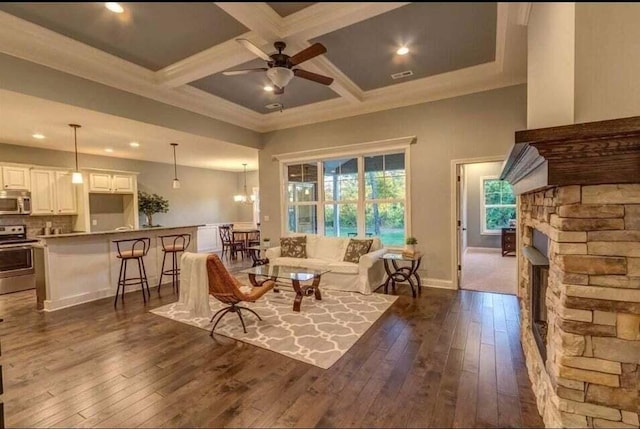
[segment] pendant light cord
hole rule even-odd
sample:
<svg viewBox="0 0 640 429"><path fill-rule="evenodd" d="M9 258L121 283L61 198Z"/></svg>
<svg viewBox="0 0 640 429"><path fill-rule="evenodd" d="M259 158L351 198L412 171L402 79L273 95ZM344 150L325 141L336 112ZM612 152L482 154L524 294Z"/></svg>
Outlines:
<svg viewBox="0 0 640 429"><path fill-rule="evenodd" d="M171 145L173 146L174 164L174 180L178 180L177 175L177 168L176 153L176 149L177 143L172 143Z"/></svg>
<svg viewBox="0 0 640 429"><path fill-rule="evenodd" d="M77 127L74 127L74 137L75 155L75 161L76 171L78 171L78 158L77 139Z"/></svg>

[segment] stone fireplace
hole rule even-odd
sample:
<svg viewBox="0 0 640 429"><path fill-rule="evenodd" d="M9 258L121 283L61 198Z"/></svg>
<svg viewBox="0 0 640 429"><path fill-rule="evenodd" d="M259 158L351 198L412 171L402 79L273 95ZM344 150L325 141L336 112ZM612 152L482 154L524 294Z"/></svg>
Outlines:
<svg viewBox="0 0 640 429"><path fill-rule="evenodd" d="M516 133L516 143L505 166L502 177L512 183L518 195L519 297L521 308L521 339L539 410L547 427L638 427L640 376L638 368L640 361L640 117ZM539 243L547 241L548 248L543 250Z"/></svg>

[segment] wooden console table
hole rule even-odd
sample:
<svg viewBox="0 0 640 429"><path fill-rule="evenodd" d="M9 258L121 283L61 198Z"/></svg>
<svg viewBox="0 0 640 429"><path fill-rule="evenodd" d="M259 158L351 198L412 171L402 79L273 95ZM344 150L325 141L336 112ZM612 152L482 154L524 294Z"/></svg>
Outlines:
<svg viewBox="0 0 640 429"><path fill-rule="evenodd" d="M515 256L516 248L516 228L502 228L501 238L502 254L503 257L507 255L511 253L513 254L510 256Z"/></svg>

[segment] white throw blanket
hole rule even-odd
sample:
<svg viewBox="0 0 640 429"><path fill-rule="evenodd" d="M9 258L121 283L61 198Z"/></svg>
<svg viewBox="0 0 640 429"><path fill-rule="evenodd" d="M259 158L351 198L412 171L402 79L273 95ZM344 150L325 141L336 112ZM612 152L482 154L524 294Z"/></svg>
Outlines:
<svg viewBox="0 0 640 429"><path fill-rule="evenodd" d="M196 253L184 252L181 258L180 275L180 294L179 301L181 311L188 311L192 313L193 317L202 317L211 318L211 312L209 304L208 277L206 265L208 254L204 253Z"/></svg>

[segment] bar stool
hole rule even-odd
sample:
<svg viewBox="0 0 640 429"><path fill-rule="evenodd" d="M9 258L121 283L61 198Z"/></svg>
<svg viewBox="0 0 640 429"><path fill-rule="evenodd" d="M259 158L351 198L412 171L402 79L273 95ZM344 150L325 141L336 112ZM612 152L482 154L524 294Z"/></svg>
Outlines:
<svg viewBox="0 0 640 429"><path fill-rule="evenodd" d="M163 275L172 275L172 284L173 290L179 292L179 285L178 283L180 271L178 264L178 253L183 252L189 246L191 238L191 234L187 233L183 234L159 236L161 242L163 253L163 259L158 286L158 293L160 293L160 289L162 282ZM172 267L165 271L165 266L167 254L171 254Z"/></svg>
<svg viewBox="0 0 640 429"><path fill-rule="evenodd" d="M149 286L143 257L147 255L150 247L150 238L144 238L121 240L113 240L117 248L117 256L121 261L118 283L118 287L113 307L117 307L118 294L122 286L121 300L124 306L125 286L140 285L142 292L145 305L147 301L147 293L150 298ZM138 265L139 277L127 278L127 265L129 260L136 260ZM145 293L145 284L147 289Z"/></svg>

